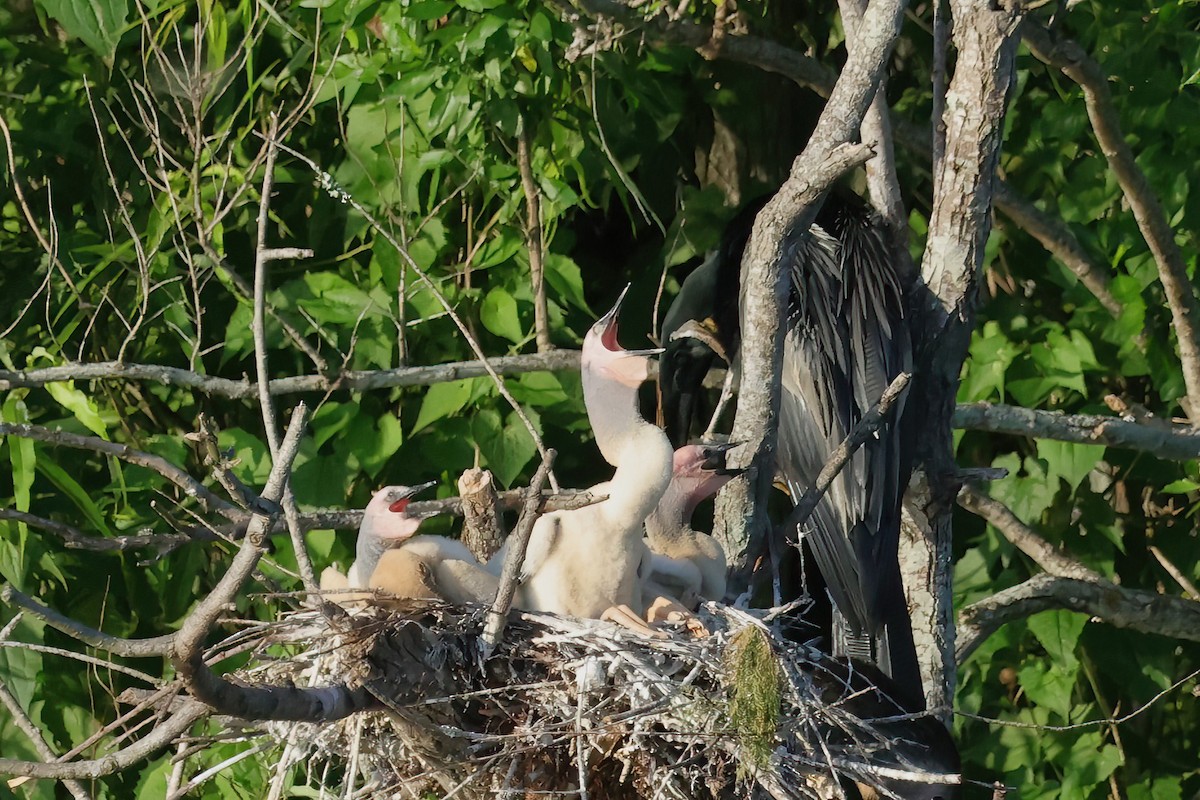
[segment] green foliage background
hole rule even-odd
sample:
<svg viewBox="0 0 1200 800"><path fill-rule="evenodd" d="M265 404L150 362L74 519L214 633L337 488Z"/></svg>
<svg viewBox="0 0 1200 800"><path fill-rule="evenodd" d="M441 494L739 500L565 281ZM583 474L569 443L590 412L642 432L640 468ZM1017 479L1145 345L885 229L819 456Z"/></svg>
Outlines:
<svg viewBox="0 0 1200 800"><path fill-rule="evenodd" d="M259 3L22 0L0 9L0 109L13 138L0 204L0 359L9 370L94 360L162 364L235 379L254 374L250 302L231 274L251 279L263 140L270 113L285 119L286 145L322 166L323 181L298 157L280 155L268 243L314 249L314 259L273 265L269 303L313 347L327 369L366 370L471 359L469 348L402 256L339 196L349 192L427 270L491 355L532 352L533 305L516 150L522 129L529 132L545 230L551 339L571 347L627 281L634 282L622 337L632 344L649 331L660 276L668 298L732 213L722 186L735 186L743 201L780 181L822 106L819 98L775 76L618 32L614 47L583 50L555 4L490 0L308 0L267 10ZM1103 395L1114 391L1168 417L1184 388L1155 264L1091 134L1079 88L1022 51L1001 168L1013 187L1065 222L1109 272L1124 313L1115 319L1032 238L1000 216L989 246L984 300L959 399L1076 412L1104 412ZM1123 725L1048 730L1129 713L1200 666L1198 646L1116 629L1056 610L1002 628L961 668L957 707L972 715L956 721L969 778L1006 781L1026 797L1177 799L1200 793L1200 711L1193 679ZM1193 517L1200 469L1144 453L965 432L958 438L960 464L1010 469L990 490L1050 539L1122 585L1180 591L1147 549L1156 546L1196 582L1200 552ZM303 507L361 507L376 485L437 479L449 495L456 475L478 460L512 486L532 473L535 443L488 379L471 379L429 387L305 396L317 409L292 482ZM1200 199L1191 187L1200 104L1200 13L1194 1L1113 3L1082 0L1062 24L1108 70L1125 129L1194 269ZM222 573L227 547L193 543L162 557L84 553L24 524L0 519L0 576L67 614L120 636L169 632ZM160 454L204 477L205 468L183 439L200 411L214 416L246 482L261 483L269 465L258 406L157 383L77 383L8 391L0 403L3 419L91 434ZM167 529L175 492L154 473L116 461L9 437L0 446L0 504L73 524L95 536ZM0 647L0 676L61 753L111 719L124 676L100 675L53 655ZM558 475L569 486L600 479L574 374L532 373L507 384L559 460ZM964 514L957 527L956 599L965 604L1022 581L1037 570L996 532ZM750 30L837 66L845 54L834 4L741 2L738 11ZM894 62L888 96L898 117L921 123L931 114L929 9L913 9ZM269 757L243 760L193 792L204 797L248 797L269 778ZM160 797L170 768L166 757L97 784L97 797ZM928 165L900 157L918 256L930 201ZM272 320L268 332L272 376L312 374L316 366ZM318 567L350 559L353 537L319 531L308 538ZM288 589L294 559L283 536L265 578ZM0 753L35 757L24 736L0 715ZM66 638L26 618L13 637L69 648ZM54 256L49 258L19 207L17 185ZM246 745L226 744L197 757L215 764ZM45 781L18 789L26 797L53 797ZM242 615L267 613L262 601L248 598ZM152 675L168 667L138 661Z"/></svg>

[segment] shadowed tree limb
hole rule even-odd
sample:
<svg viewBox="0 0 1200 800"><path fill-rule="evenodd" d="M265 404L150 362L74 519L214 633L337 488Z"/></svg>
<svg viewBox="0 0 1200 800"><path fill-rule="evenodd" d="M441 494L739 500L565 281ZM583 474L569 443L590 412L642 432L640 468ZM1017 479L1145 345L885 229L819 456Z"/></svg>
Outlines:
<svg viewBox="0 0 1200 800"><path fill-rule="evenodd" d="M1005 623L1026 619L1037 612L1054 609L1066 609L1086 614L1114 626L1190 641L1200 641L1200 603L1143 590L1125 588L1102 579L1075 579L1046 574L1040 574L1016 586L1005 589L963 608L960 613L956 659L960 665L991 635Z"/></svg>
<svg viewBox="0 0 1200 800"><path fill-rule="evenodd" d="M222 714L257 720L334 721L376 704L365 688L351 689L344 685L310 688L283 686L247 686L232 683L214 672L204 659L204 650L207 637L226 608L242 590L265 550L265 539L271 523L270 517L260 511L254 511L241 545L225 574L211 592L193 609L176 634L171 661L189 693ZM308 408L302 403L297 405L262 494L264 503L277 503L282 497L306 422Z"/></svg>
<svg viewBox="0 0 1200 800"><path fill-rule="evenodd" d="M1022 34L1032 53L1045 63L1060 70L1081 87L1092 128L1111 169L1118 181L1145 240L1154 257L1162 285L1171 310L1188 397L1182 404L1193 424L1200 424L1200 305L1197 301L1183 256L1162 206L1135 158L1122 130L1120 117L1109 89L1108 77L1101 66L1079 44L1067 39L1054 40L1046 29L1030 21L1022 29Z"/></svg>

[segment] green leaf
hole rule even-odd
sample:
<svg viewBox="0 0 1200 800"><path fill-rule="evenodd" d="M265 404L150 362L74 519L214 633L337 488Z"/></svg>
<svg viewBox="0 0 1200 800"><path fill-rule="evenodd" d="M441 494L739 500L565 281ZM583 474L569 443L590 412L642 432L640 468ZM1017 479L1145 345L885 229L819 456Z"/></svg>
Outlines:
<svg viewBox="0 0 1200 800"><path fill-rule="evenodd" d="M1018 672L1018 679L1023 690L1030 700L1039 706L1055 713L1064 721L1071 720L1072 698L1073 690L1076 684L1076 676L1079 668L1077 662L1072 666L1057 664L1032 663L1022 667Z"/></svg>
<svg viewBox="0 0 1200 800"><path fill-rule="evenodd" d="M545 259L545 275L547 282L561 298L589 316L595 316L588 306L584 296L582 275L578 264L568 257L550 252Z"/></svg>
<svg viewBox="0 0 1200 800"><path fill-rule="evenodd" d="M1161 491L1165 493L1174 494L1186 494L1200 489L1200 483L1189 479L1184 478L1173 481L1162 487Z"/></svg>
<svg viewBox="0 0 1200 800"><path fill-rule="evenodd" d="M393 414L385 413L373 421L366 415L359 414L348 427L344 436L338 440L337 447L339 452L353 452L360 466L372 479L376 478L386 463L402 446L404 439L401 423Z"/></svg>
<svg viewBox="0 0 1200 800"><path fill-rule="evenodd" d="M70 35L80 38L88 47L107 60L112 60L127 17L127 0L37 0L38 4Z"/></svg>
<svg viewBox="0 0 1200 800"><path fill-rule="evenodd" d="M423 0L419 2L415 2L405 9L404 15L412 19L425 21L439 19L445 16L455 8L455 3L444 0Z"/></svg>
<svg viewBox="0 0 1200 800"><path fill-rule="evenodd" d="M1045 439L1039 439L1036 444L1038 456L1046 461L1048 476L1063 478L1071 488L1075 489L1103 458L1105 448L1101 446L1072 443Z"/></svg>
<svg viewBox="0 0 1200 800"><path fill-rule="evenodd" d="M500 413L492 409L484 409L476 414L472 422L472 434L486 465L506 488L510 486L524 467L537 453L536 444L523 424L514 412L502 427L500 423Z"/></svg>
<svg viewBox="0 0 1200 800"><path fill-rule="evenodd" d="M74 382L57 383L53 382L47 384L45 388L57 402L72 413L78 421L98 436L104 439L108 440L107 427L101 418L98 406L83 392L74 388Z"/></svg>
<svg viewBox="0 0 1200 800"><path fill-rule="evenodd" d="M82 512L91 526L106 537L114 535L106 522L104 514L93 500L91 495L68 473L53 460L43 453L38 461L37 470L43 475Z"/></svg>
<svg viewBox="0 0 1200 800"><path fill-rule="evenodd" d="M1096 732L1081 735L1071 748L1068 763L1070 767L1063 775L1062 796L1065 800L1087 800L1091 795L1092 789L1107 781L1110 776L1122 762L1120 751L1113 744L1103 744L1102 734Z"/></svg>
<svg viewBox="0 0 1200 800"><path fill-rule="evenodd" d="M1179 778L1172 777L1168 778L1146 779L1143 783L1127 786L1127 794L1128 800L1182 800L1183 796L1182 784Z"/></svg>
<svg viewBox="0 0 1200 800"><path fill-rule="evenodd" d="M522 341L525 337L520 321L516 302L508 292L502 289L492 289L486 296L480 308L480 319L484 326L492 333L507 339L515 343Z"/></svg>
<svg viewBox="0 0 1200 800"><path fill-rule="evenodd" d="M423 399L417 420L410 431L411 436L436 421L455 414L465 406L471 394L473 379L466 379L457 381L435 384L428 389Z"/></svg>
<svg viewBox="0 0 1200 800"><path fill-rule="evenodd" d="M16 436L8 435L5 441L8 446L10 463L12 467L13 485L13 494L17 510L29 512L30 507L31 489L34 480L37 457L33 440ZM19 392L10 395L4 404L0 415L5 422L22 424L29 422L28 410Z"/></svg>
<svg viewBox="0 0 1200 800"><path fill-rule="evenodd" d="M150 800L167 796L167 790L169 778L174 766L169 756L163 756L154 762L142 766L135 791L135 800Z"/></svg>
<svg viewBox="0 0 1200 800"><path fill-rule="evenodd" d="M1029 629L1056 662L1066 665L1077 664L1075 649L1081 634L1087 622L1085 615L1064 610L1051 610L1035 614L1028 618L1027 623Z"/></svg>
<svg viewBox="0 0 1200 800"><path fill-rule="evenodd" d="M260 487L264 485L270 471L270 458L268 446L256 436L240 428L229 428L221 431L218 436L218 443L221 450L233 449L235 458L239 463L232 469L238 478L251 487Z"/></svg>

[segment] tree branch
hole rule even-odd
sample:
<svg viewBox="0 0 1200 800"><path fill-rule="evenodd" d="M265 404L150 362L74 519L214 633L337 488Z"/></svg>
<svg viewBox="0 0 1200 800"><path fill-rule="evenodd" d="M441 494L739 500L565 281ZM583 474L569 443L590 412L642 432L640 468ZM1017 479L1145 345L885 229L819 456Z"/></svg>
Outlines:
<svg viewBox="0 0 1200 800"><path fill-rule="evenodd" d="M116 536L109 538L103 538L86 535L73 526L54 520L43 518L29 513L7 508L0 508L0 519L7 519L23 523L29 526L43 530L60 538L68 549L86 550L92 552L120 552L143 549L153 549L161 556L191 541L192 537L182 534L162 534L150 533Z"/></svg>
<svg viewBox="0 0 1200 800"><path fill-rule="evenodd" d="M0 758L0 774L19 775L42 779L94 779L120 771L141 763L162 749L168 746L196 722L208 714L209 710L201 703L193 701L174 712L169 717L155 725L150 733L133 744L116 752L97 759L80 761L43 763L4 758Z"/></svg>
<svg viewBox="0 0 1200 800"><path fill-rule="evenodd" d="M184 494L197 500L203 508L235 521L244 513L231 504L219 497L181 468L159 456L141 451L125 445L90 436L85 436L29 424L17 424L0 422L0 436L10 435L42 442L48 444L92 451L143 467L157 473L181 489Z"/></svg>
<svg viewBox="0 0 1200 800"><path fill-rule="evenodd" d="M578 370L579 350L556 350L542 353L486 358L486 365L477 360L383 370L343 371L331 376L321 375L294 376L270 380L269 387L272 396L317 392L323 393L336 391L361 392L384 388L426 386L437 383L487 376L492 372L505 375L516 375L530 372ZM92 363L71 362L60 366L20 371L0 370L0 392L23 387L34 388L57 382L93 380L151 382L191 389L206 395L238 399L255 397L258 386L245 378L237 380L210 376L180 368L148 364L109 362Z"/></svg>
<svg viewBox="0 0 1200 800"><path fill-rule="evenodd" d="M19 591L6 583L0 590L0 600L9 605L18 607L55 629L83 643L119 656L134 658L159 657L170 653L174 645L175 634L139 639L125 639L104 633L67 617Z"/></svg>
<svg viewBox="0 0 1200 800"><path fill-rule="evenodd" d="M979 3L972 0L951 0L952 32L957 58L945 99L945 152L933 177L933 205L914 318L915 364L921 379L908 399L909 423L918 431L915 459L926 478L917 515L924 519L920 536L901 537L901 564L929 708L948 709L953 706L955 668L953 600L951 586L953 501L958 487L945 478L954 471L951 424L959 378L974 326L977 282L991 225L992 194L1008 96L1015 72L1016 32L1021 16L1015 2Z"/></svg>
<svg viewBox="0 0 1200 800"><path fill-rule="evenodd" d="M1068 414L990 403L958 404L954 412L953 424L958 429L976 430L1036 438L1126 448L1148 452L1160 458L1176 460L1200 459L1200 433L1190 426L1130 421L1114 416L1086 414Z"/></svg>
<svg viewBox="0 0 1200 800"><path fill-rule="evenodd" d="M740 304L742 330L754 333L743 337L740 353L743 378L732 438L746 444L742 451L748 471L728 484L718 497L714 534L725 549L735 575L748 573L745 567L756 542L768 533L766 502L772 480L785 314L788 291L788 271L782 268L788 252L787 238L791 231L806 231L815 217L818 201L837 177L869 156L866 146L847 144L856 138L901 25L904 0L878 0L870 5L859 27L858 45L853 49L807 146L792 165L790 177L757 216L743 261Z"/></svg>
<svg viewBox="0 0 1200 800"><path fill-rule="evenodd" d="M1121 587L1102 579L1075 579L1045 574L1039 574L1019 585L1003 590L963 608L960 613L956 659L960 665L993 633L1006 623L1023 619L1044 610L1065 609L1087 614L1111 625L1188 641L1200 641L1200 603L1180 598L1160 595L1149 591Z"/></svg>
<svg viewBox="0 0 1200 800"><path fill-rule="evenodd" d="M517 160L526 206L526 218L525 235L531 270L531 281L534 299L535 335L538 352L549 351L553 346L550 340L543 257L543 233L540 217L540 204L538 188L532 173L530 135L527 116L521 115L519 122Z"/></svg>
<svg viewBox="0 0 1200 800"><path fill-rule="evenodd" d="M1003 503L988 496L971 486L963 486L958 495L959 505L984 519L991 524L1011 543L1028 556L1050 575L1078 580L1103 580L1102 576L1066 553L1055 548L1035 531L1023 522Z"/></svg>
<svg viewBox="0 0 1200 800"><path fill-rule="evenodd" d="M862 142L872 149L874 156L866 162L867 185L872 204L886 223L891 253L906 264L905 272L911 272L912 266L907 247L908 237L908 218L905 210L897 173L892 128L886 95L887 77L885 73L881 78L872 101L865 114L860 130ZM866 0L839 0L839 6L847 36L847 48L857 46L858 30L866 4Z"/></svg>
<svg viewBox="0 0 1200 800"><path fill-rule="evenodd" d="M522 509L516 525L510 538L495 599L489 610L482 638L483 658L487 658L498 644L502 635L524 560L529 540L535 523L542 513L542 488L552 467L556 454L555 449L549 449L525 492Z"/></svg>
<svg viewBox="0 0 1200 800"><path fill-rule="evenodd" d="M252 515L240 548L225 574L211 592L193 609L176 634L171 661L189 693L221 713L248 719L288 721L334 721L371 706L375 701L365 688L351 689L343 685L312 688L299 688L287 686L246 686L232 683L214 672L204 660L204 647L208 634L247 581L265 550L265 538L271 525L270 517L257 509ZM264 503L276 503L282 498L306 422L308 408L302 403L297 405L262 494Z"/></svg>
<svg viewBox="0 0 1200 800"><path fill-rule="evenodd" d="M1163 288L1170 307L1179 345L1179 352L1188 396L1182 404L1192 422L1200 426L1200 310L1182 254L1163 208L1124 137L1119 116L1108 87L1108 78L1101 66L1076 43L1066 38L1055 42L1044 28L1031 22L1023 26L1022 33L1032 53L1047 64L1059 69L1081 87L1092 128L1111 169L1119 182L1140 229L1155 259Z"/></svg>
<svg viewBox="0 0 1200 800"><path fill-rule="evenodd" d="M880 398L864 415L845 438L829 456L812 486L806 490L781 527L784 531L797 530L806 523L833 481L853 455L879 429L890 413L893 404L906 389L911 378L911 373L900 373L883 392Z"/></svg>
<svg viewBox="0 0 1200 800"><path fill-rule="evenodd" d="M267 443L273 461L279 459L281 443L270 387L266 338L266 294L269 263L276 260L312 258L313 250L290 248L267 248L267 228L273 184L273 174L278 148L279 118L272 112L266 139L266 154L257 225L254 276L254 288L252 328L259 404ZM302 584L310 596L320 601L319 587L298 519L298 508L289 481L284 481L282 499L286 522Z"/></svg>
<svg viewBox="0 0 1200 800"><path fill-rule="evenodd" d="M53 762L57 757L44 738L41 732L6 686L0 680L0 702L8 711L14 725L24 733L43 762ZM83 785L72 779L63 779L63 784L76 800L88 800L91 796ZM16 788L13 782L9 782L9 789Z"/></svg>

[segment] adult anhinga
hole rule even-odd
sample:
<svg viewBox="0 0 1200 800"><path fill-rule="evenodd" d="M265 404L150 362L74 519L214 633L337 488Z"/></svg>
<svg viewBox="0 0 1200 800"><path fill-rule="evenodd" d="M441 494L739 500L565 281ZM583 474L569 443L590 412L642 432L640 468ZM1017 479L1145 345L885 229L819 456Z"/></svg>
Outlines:
<svg viewBox="0 0 1200 800"><path fill-rule="evenodd" d="M811 485L832 451L899 373L911 369L911 345L905 315L905 288L889 254L882 225L864 202L851 192L835 189L827 198L810 229L797 237L787 267L791 275L779 420L778 471L795 499ZM901 501L911 468L901 443L903 399L894 408L892 421L854 455L817 508L804 533L839 614L834 626L834 652L871 659L916 698L923 696L897 559ZM703 378L714 360L713 344L721 349L735 375L740 338L738 309L741 263L755 217L769 198L761 198L739 213L727 227L717 252L689 276L667 314L663 331L666 348L660 367L661 414L672 443L677 446L688 438ZM671 335L691 330L708 335Z"/></svg>

